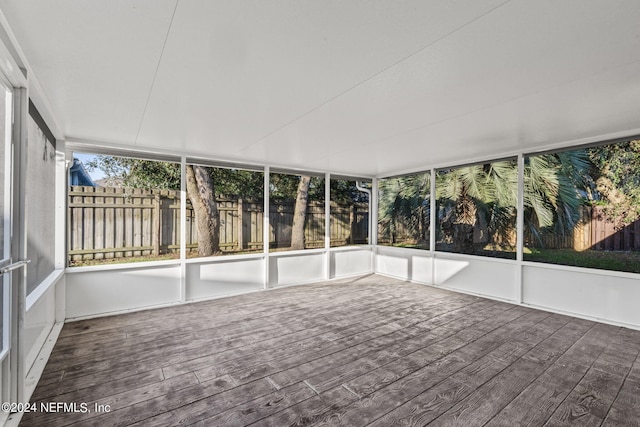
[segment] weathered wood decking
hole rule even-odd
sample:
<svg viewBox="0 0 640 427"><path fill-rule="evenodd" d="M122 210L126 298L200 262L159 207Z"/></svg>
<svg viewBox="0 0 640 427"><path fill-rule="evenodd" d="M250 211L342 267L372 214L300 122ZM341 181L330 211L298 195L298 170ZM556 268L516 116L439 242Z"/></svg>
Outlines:
<svg viewBox="0 0 640 427"><path fill-rule="evenodd" d="M214 426L257 425L261 426L314 425L434 425L487 426L551 425L607 426L640 425L640 332L403 282L378 276L289 288L143 312L66 324L32 400L36 402L86 402L91 413L27 413L21 426L93 425L97 426L136 425L160 426L191 425ZM110 413L94 413L94 403L111 406Z"/></svg>

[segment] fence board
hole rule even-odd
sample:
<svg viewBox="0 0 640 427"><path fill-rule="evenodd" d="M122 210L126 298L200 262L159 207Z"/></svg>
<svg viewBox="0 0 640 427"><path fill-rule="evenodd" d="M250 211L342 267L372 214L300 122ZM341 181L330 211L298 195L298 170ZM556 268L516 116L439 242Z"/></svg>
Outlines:
<svg viewBox="0 0 640 427"><path fill-rule="evenodd" d="M116 230L115 236L115 241L114 248L125 247L125 212L124 208L117 207L115 208L116 224L115 228ZM115 251L114 257L122 257L125 253L122 251Z"/></svg>
<svg viewBox="0 0 640 427"><path fill-rule="evenodd" d="M69 248L79 249L84 247L82 238L83 234L83 222L82 220L74 222L70 220L70 224L69 230L72 230L73 236L69 239L72 244ZM77 218L82 219L84 211L82 207L72 208L73 218ZM82 202L82 196L73 196L72 199L77 202ZM75 260L82 260L82 256L77 256L72 258Z"/></svg>
<svg viewBox="0 0 640 427"><path fill-rule="evenodd" d="M95 198L96 210L95 208L94 240L95 238L94 247L97 249L104 249L104 208L96 207L104 204L104 197L100 196L105 193L103 188L97 187L95 193L96 193ZM96 254L96 259L102 259L104 256L103 252Z"/></svg>
<svg viewBox="0 0 640 427"><path fill-rule="evenodd" d="M115 238L115 209L110 208L105 210L104 217L105 224L104 225L104 248L112 248L116 247ZM115 204L115 198L111 197L114 192L115 188L108 188L108 187L104 189L105 191L105 195L109 195L110 197L105 197L105 204L110 205ZM115 253L113 251L109 252L103 253L104 258L110 259L114 257Z"/></svg>
<svg viewBox="0 0 640 427"><path fill-rule="evenodd" d="M640 251L640 220L629 224L624 224L621 218L612 218L607 215L604 206L586 206L581 208L581 218L579 223L573 231L564 235L552 233L542 233L541 239L534 237L532 233L528 231L524 234L528 247L540 247L552 249L563 249L613 251Z"/></svg>
<svg viewBox="0 0 640 427"><path fill-rule="evenodd" d="M180 193L172 190L150 190L72 186L69 191L68 204L69 260L74 261L178 253L180 246ZM220 216L220 244L222 252L257 251L263 248L263 201L226 196L217 199ZM352 207L335 205L332 209L331 244L366 243L368 226L367 204L356 204ZM294 200L280 200L271 206L270 243L274 248L290 247ZM310 202L305 225L306 247L324 247L324 207L323 203ZM188 252L197 251L197 228L191 204L187 201L186 218L186 244ZM334 215L341 216L337 221Z"/></svg>

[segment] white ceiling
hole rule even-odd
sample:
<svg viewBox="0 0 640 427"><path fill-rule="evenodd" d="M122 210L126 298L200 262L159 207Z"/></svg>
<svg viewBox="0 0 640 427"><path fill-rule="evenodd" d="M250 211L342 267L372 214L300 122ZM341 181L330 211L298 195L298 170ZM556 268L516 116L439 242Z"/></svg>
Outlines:
<svg viewBox="0 0 640 427"><path fill-rule="evenodd" d="M611 134L633 134L640 130L640 0L631 0L348 0L280 0L276 1L146 0L0 0L3 12L66 137L152 149L177 151L219 159L371 176L457 162Z"/></svg>

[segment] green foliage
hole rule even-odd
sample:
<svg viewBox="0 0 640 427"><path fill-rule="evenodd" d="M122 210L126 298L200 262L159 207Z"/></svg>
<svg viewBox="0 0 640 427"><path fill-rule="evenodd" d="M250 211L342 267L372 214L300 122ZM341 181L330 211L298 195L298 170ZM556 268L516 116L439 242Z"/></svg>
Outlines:
<svg viewBox="0 0 640 427"><path fill-rule="evenodd" d="M176 163L100 155L86 165L89 170L99 169L106 175L107 185L120 185L131 188L156 189L165 189L180 190L180 165ZM207 167L215 184L216 195L239 195L243 197L256 198L263 198L263 173L243 170L222 168Z"/></svg>
<svg viewBox="0 0 640 427"><path fill-rule="evenodd" d="M106 177L107 185L120 186L131 188L180 190L180 165L175 163L111 156L99 155L85 165L89 171L96 169L102 171ZM224 168L208 167L214 183L216 195L237 196L259 199L263 198L264 174L261 172ZM272 173L270 177L270 186L271 196L276 199L295 199L299 182L299 175ZM357 190L354 181L338 180L331 179L331 193L333 200L339 203L349 203L355 201L367 201L365 194ZM311 178L309 190L309 201L323 201L325 197L324 177L315 177Z"/></svg>
<svg viewBox="0 0 640 427"><path fill-rule="evenodd" d="M388 239L393 244L417 244L423 247L428 241L428 227L430 212L430 173L422 173L399 177L382 179L379 183L379 221L381 226L382 239Z"/></svg>
<svg viewBox="0 0 640 427"><path fill-rule="evenodd" d="M607 215L612 218L620 218L624 225L640 219L640 139L621 143L549 154L535 155L525 158L524 173L524 222L531 235L541 241L541 236L546 233L562 235L572 232L580 219L580 206L587 204L605 205ZM439 170L436 175L437 223L438 242L454 243L464 234L468 234L474 229L488 236L489 244L512 241L515 233L515 217L517 201L517 166L515 161L499 161L491 163ZM417 192L415 184L405 178L395 178L380 181L380 224L387 235L393 235L395 224L406 223L411 227L420 205L411 199ZM425 192L418 199L423 200L428 196Z"/></svg>
<svg viewBox="0 0 640 427"><path fill-rule="evenodd" d="M525 159L524 180L525 191L524 195L525 223L536 235L543 228L547 228L551 232L562 234L572 230L579 220L579 207L589 201L585 197L592 181L589 174L592 167L588 154L586 150L575 150L560 153L531 156Z"/></svg>
<svg viewBox="0 0 640 427"><path fill-rule="evenodd" d="M348 205L355 202L364 203L368 202L368 194L357 189L356 181L353 181L341 179L331 179L330 183L331 201L343 205Z"/></svg>
<svg viewBox="0 0 640 427"><path fill-rule="evenodd" d="M100 170L105 174L107 186L122 186L130 188L157 189L165 189L180 190L180 165L175 163L146 160L111 156L99 155L92 161L86 164L88 170Z"/></svg>
<svg viewBox="0 0 640 427"><path fill-rule="evenodd" d="M438 216L441 235L438 239L455 243L456 224L468 224L479 230L481 235L485 235L490 245L499 246L514 242L517 198L517 165L515 161L499 161L491 163L441 170L437 175L437 184ZM575 150L561 153L530 156L525 159L524 174L524 217L525 225L535 236L540 237L541 233L548 232L563 234L572 231L579 219L579 208L585 201L586 189L592 187L592 180L589 174L592 167L587 150Z"/></svg>
<svg viewBox="0 0 640 427"><path fill-rule="evenodd" d="M514 160L510 160L441 170L437 172L436 193L438 208L438 241L442 243L452 243L456 252L478 252L486 242L496 249L510 244L513 239L515 224L515 209L517 202L517 165ZM482 243L473 248L473 229L478 229Z"/></svg>
<svg viewBox="0 0 640 427"><path fill-rule="evenodd" d="M588 150L589 157L594 166L592 173L598 194L599 204L605 206L607 214L612 217L622 218L622 223L627 224L640 219L640 140L633 140L620 143L595 147Z"/></svg>
<svg viewBox="0 0 640 427"><path fill-rule="evenodd" d="M237 195L246 198L263 199L264 178L264 174L261 172L233 169L219 168L209 168L211 173L217 195Z"/></svg>
<svg viewBox="0 0 640 427"><path fill-rule="evenodd" d="M560 265L567 265L580 267L636 273L640 273L640 253L636 252L615 252L590 250L581 252L570 249L529 249L525 248L524 259L530 261L543 262Z"/></svg>
<svg viewBox="0 0 640 427"><path fill-rule="evenodd" d="M288 199L292 200L296 198L298 186L300 181L300 176L280 173L270 173L270 198L281 200ZM324 178L320 177L312 176L309 184L308 199L310 201L320 202L324 200L325 196Z"/></svg>

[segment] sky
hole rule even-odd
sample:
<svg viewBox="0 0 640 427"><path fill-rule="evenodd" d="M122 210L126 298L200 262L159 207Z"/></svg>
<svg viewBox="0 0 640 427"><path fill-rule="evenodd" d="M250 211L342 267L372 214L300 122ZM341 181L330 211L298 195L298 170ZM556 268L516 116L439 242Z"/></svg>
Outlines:
<svg viewBox="0 0 640 427"><path fill-rule="evenodd" d="M101 170L97 169L92 171L85 165L96 157L96 155L73 152L73 156L81 161L85 166L85 168L91 177L94 181L100 179L104 178L104 174Z"/></svg>

